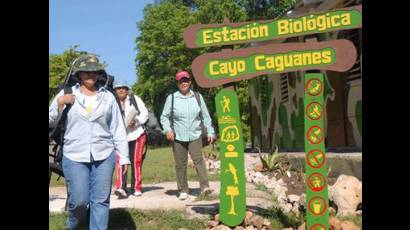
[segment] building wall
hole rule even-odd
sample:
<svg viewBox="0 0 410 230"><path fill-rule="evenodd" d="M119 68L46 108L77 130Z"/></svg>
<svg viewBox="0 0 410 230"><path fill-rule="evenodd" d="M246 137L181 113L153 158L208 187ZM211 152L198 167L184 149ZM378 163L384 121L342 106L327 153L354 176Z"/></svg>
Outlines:
<svg viewBox="0 0 410 230"><path fill-rule="evenodd" d="M254 147L259 147L263 151L272 151L276 144L281 151L288 150L304 151L304 72L299 71L286 74L274 74L267 76L261 76L250 80L249 89L251 116L250 121L252 132L252 143ZM352 69L360 67L359 71L342 73L327 71L321 71L325 76L324 101L325 143L327 148L345 148L361 149L362 143L362 87L360 59L358 57L358 63ZM333 32L318 37L319 41L324 40L340 38L340 34ZM352 78L354 72L356 77ZM297 38L300 41L304 38ZM357 76L359 72L360 77Z"/></svg>

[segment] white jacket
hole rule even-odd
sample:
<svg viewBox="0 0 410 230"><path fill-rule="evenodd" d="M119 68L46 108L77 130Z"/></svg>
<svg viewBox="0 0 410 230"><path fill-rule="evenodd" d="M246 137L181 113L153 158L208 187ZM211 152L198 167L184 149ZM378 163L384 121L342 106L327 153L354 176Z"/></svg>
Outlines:
<svg viewBox="0 0 410 230"><path fill-rule="evenodd" d="M135 128L131 129L130 130L127 126L127 140L130 141L134 141L144 133L144 128L140 125L143 124L148 120L148 111L144 103L138 96L134 95L140 114L136 116L135 117L134 119L136 122ZM124 113L125 117L124 120L126 121L130 115L131 107L133 107L129 99L129 95L128 94L125 100L125 106Z"/></svg>

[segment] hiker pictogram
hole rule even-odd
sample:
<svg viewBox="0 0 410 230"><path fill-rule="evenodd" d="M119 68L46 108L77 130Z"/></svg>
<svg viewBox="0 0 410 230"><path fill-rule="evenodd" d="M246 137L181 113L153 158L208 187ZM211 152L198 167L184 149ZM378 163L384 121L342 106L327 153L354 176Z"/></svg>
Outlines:
<svg viewBox="0 0 410 230"><path fill-rule="evenodd" d="M308 140L310 144L316 144L320 143L323 139L323 133L321 128L317 126L312 126L307 132L307 140Z"/></svg>
<svg viewBox="0 0 410 230"><path fill-rule="evenodd" d="M239 130L237 126L235 125L225 127L222 131L221 140L224 142L231 142L238 141L240 136L239 135Z"/></svg>
<svg viewBox="0 0 410 230"><path fill-rule="evenodd" d="M322 91L323 90L323 86L322 82L318 79L312 79L308 81L306 85L306 89L307 93L311 96L315 96L319 95Z"/></svg>
<svg viewBox="0 0 410 230"><path fill-rule="evenodd" d="M230 99L228 97L224 96L223 97L223 101L221 101L221 102L223 113L228 112L232 111L230 109Z"/></svg>
<svg viewBox="0 0 410 230"><path fill-rule="evenodd" d="M308 152L306 156L308 165L313 168L318 168L322 167L325 161L325 157L323 153L323 152L318 149L316 149Z"/></svg>
<svg viewBox="0 0 410 230"><path fill-rule="evenodd" d="M326 181L323 175L319 173L314 173L310 175L308 179L308 187L313 191L317 192L321 191L325 188L326 184Z"/></svg>
<svg viewBox="0 0 410 230"><path fill-rule="evenodd" d="M306 111L307 116L312 120L317 120L321 118L322 117L323 109L322 105L316 102L313 102L307 106Z"/></svg>

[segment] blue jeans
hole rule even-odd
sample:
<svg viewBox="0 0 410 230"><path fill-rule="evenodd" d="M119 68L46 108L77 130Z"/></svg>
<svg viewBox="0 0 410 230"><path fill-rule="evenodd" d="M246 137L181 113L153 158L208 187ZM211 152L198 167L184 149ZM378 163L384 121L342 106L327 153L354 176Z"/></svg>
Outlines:
<svg viewBox="0 0 410 230"><path fill-rule="evenodd" d="M112 153L107 159L100 161L96 161L89 163L78 162L72 161L65 157L63 157L63 170L68 189L68 216L67 225L68 229L75 229L87 219L87 213L89 208L89 228L92 230L99 230L108 228L110 197L113 173L115 166L115 153Z"/></svg>

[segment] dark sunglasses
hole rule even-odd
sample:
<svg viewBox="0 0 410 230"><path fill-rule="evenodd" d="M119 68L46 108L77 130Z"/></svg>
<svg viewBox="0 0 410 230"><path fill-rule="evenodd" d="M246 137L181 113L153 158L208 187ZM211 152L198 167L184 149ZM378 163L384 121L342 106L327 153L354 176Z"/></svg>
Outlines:
<svg viewBox="0 0 410 230"><path fill-rule="evenodd" d="M190 82L190 79L187 78L183 78L179 80L178 83L181 84L185 82Z"/></svg>
<svg viewBox="0 0 410 230"><path fill-rule="evenodd" d="M128 89L127 87L118 87L116 89L120 90L121 89L129 90Z"/></svg>

